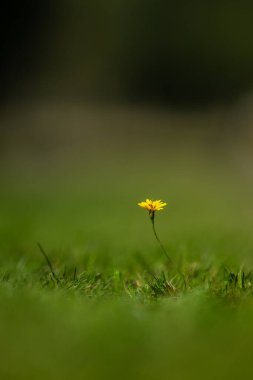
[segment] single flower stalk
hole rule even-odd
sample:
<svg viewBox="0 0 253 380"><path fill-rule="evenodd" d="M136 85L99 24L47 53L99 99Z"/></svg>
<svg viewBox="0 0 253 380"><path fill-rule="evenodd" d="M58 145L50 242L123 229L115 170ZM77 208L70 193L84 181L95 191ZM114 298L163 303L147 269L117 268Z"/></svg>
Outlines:
<svg viewBox="0 0 253 380"><path fill-rule="evenodd" d="M168 204L160 200L156 200L154 201L149 199L145 199L147 200L139 203L138 204L141 208L146 209L149 213L150 218L152 225L154 235L159 244L162 251L166 257L170 262L172 262L171 258L169 256L166 251L157 234L155 227L155 212L158 211L163 210L163 208Z"/></svg>

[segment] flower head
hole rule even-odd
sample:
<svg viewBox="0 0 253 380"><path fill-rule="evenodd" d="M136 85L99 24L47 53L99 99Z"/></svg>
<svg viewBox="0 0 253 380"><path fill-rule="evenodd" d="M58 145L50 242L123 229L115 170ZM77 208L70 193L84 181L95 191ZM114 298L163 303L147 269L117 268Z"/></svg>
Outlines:
<svg viewBox="0 0 253 380"><path fill-rule="evenodd" d="M156 211L164 210L162 209L168 204L166 203L165 203L160 200L156 200L154 201L149 199L145 199L147 200L139 203L138 204L139 206L149 211L150 214L152 214Z"/></svg>

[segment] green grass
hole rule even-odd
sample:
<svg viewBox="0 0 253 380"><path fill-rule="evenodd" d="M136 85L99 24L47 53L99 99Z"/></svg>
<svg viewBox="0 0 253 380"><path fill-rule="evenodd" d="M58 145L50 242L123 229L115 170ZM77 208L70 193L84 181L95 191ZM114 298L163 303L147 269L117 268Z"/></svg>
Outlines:
<svg viewBox="0 0 253 380"><path fill-rule="evenodd" d="M20 166L18 170L12 165L2 166L0 197L0 378L5 379L179 379L234 379L250 377L252 349L253 288L252 181L227 161L199 151L183 156L169 153L163 145L161 153L151 160L147 152L140 158L118 155L118 160L100 156L91 164L59 167L38 163L34 167ZM168 207L157 215L156 223L157 231L175 266L170 267L155 240L147 213L135 205L146 197L158 197L168 202ZM52 264L57 281L53 276L38 246L38 242L42 245Z"/></svg>

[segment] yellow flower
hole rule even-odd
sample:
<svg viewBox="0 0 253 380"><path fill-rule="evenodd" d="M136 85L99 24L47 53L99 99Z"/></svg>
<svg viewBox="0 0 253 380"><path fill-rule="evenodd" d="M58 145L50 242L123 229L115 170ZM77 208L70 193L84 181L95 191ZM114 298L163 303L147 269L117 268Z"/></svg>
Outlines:
<svg viewBox="0 0 253 380"><path fill-rule="evenodd" d="M159 244L164 254L170 263L172 262L158 236L156 232L155 225L155 212L158 211L163 210L163 208L168 204L159 200L155 200L145 199L147 200L139 203L138 204L139 206L147 210L148 210L150 219L152 224L153 232L155 236L155 237Z"/></svg>
<svg viewBox="0 0 253 380"><path fill-rule="evenodd" d="M154 201L149 199L145 199L147 200L139 203L138 204L139 206L149 211L149 213L155 213L153 212L163 210L163 208L168 204L166 203L165 203L160 200L156 200Z"/></svg>

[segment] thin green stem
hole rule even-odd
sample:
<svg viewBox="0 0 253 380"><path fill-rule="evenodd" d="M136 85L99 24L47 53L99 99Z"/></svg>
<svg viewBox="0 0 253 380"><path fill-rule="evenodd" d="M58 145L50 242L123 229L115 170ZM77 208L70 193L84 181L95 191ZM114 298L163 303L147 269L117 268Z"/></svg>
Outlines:
<svg viewBox="0 0 253 380"><path fill-rule="evenodd" d="M169 256L166 251L157 234L155 227L154 218L155 220L155 212L151 212L150 215L150 217L151 221L154 234L157 241L158 242L163 253L166 257L170 263L172 263L172 259Z"/></svg>

